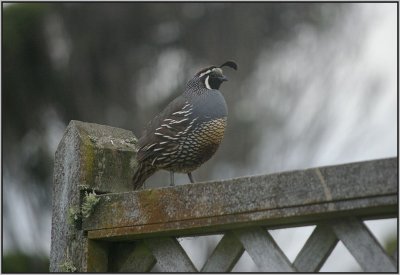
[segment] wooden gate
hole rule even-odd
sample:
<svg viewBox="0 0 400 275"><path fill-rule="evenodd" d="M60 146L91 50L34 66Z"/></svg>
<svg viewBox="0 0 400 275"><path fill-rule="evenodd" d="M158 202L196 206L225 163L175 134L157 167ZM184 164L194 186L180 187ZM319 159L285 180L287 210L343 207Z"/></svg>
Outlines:
<svg viewBox="0 0 400 275"><path fill-rule="evenodd" d="M130 131L101 125L71 121L56 152L54 174L52 236L50 271L147 272L157 263L162 270L168 272L230 272L245 250L246 250L260 270L267 272L314 272L319 270L340 239L364 270L368 272L397 272L397 255L388 255L365 225L363 220L398 217L397 158L383 159L326 167L218 181L133 191L130 182L135 166L136 137ZM293 227L303 225L317 225L294 261L290 262L269 233L268 229ZM206 235L223 234L222 238L202 268L198 271L177 240L178 237Z"/></svg>

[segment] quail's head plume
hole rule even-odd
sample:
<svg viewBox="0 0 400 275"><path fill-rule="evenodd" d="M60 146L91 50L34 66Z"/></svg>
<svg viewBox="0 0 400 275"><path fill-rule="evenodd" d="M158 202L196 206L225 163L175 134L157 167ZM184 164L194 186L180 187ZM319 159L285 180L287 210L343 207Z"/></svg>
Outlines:
<svg viewBox="0 0 400 275"><path fill-rule="evenodd" d="M237 64L232 61L228 61L219 66L210 66L199 71L192 79L188 81L184 92L167 105L165 109L150 121L138 142L137 162L138 166L134 174L132 181L135 190L140 188L148 177L160 169L170 171L171 179L171 185L174 185L174 172L187 173L191 182L194 182L191 172L195 170L214 155L223 138L227 122L227 108L225 100L219 90L222 83L228 80L224 74L222 68L227 67L237 70Z"/></svg>

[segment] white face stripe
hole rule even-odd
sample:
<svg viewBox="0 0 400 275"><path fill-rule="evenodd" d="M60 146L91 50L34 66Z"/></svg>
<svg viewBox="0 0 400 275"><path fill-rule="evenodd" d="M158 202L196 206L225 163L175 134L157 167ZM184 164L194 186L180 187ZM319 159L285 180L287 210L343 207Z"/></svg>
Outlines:
<svg viewBox="0 0 400 275"><path fill-rule="evenodd" d="M222 75L223 73L222 69L217 67L210 69L200 74L199 77L200 78L207 74L212 73L210 72L216 71L220 74Z"/></svg>
<svg viewBox="0 0 400 275"><path fill-rule="evenodd" d="M207 71L200 74L199 76L200 78L205 75L211 72L213 70L207 70Z"/></svg>
<svg viewBox="0 0 400 275"><path fill-rule="evenodd" d="M209 84L209 76L207 76L205 80L205 85L207 89L211 90L211 88Z"/></svg>

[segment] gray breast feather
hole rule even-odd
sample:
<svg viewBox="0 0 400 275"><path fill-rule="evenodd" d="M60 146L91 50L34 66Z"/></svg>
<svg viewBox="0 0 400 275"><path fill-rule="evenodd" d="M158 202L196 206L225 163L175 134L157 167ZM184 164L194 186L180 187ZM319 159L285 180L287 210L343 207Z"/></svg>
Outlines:
<svg viewBox="0 0 400 275"><path fill-rule="evenodd" d="M220 92L216 90L211 90L209 93L203 96L200 96L194 99L193 106L195 106L193 112L193 116L199 117L200 120L205 121L219 118L226 117L228 113L227 106L224 98Z"/></svg>

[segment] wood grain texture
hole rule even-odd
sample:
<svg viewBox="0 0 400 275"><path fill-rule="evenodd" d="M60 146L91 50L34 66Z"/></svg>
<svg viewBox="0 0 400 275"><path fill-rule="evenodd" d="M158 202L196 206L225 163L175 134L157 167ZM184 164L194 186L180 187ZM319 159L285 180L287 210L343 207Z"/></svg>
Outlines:
<svg viewBox="0 0 400 275"><path fill-rule="evenodd" d="M329 256L336 245L338 241L337 237L329 226L323 224L319 224L314 230L297 256L293 264L296 269L301 272L318 272L326 260Z"/></svg>
<svg viewBox="0 0 400 275"><path fill-rule="evenodd" d="M88 240L87 253L87 262L82 264L86 264L86 268L85 271L88 272L107 272L108 270L108 252L109 244L106 242L92 240Z"/></svg>
<svg viewBox="0 0 400 275"><path fill-rule="evenodd" d="M93 215L83 221L83 229L88 230L89 238L98 238L131 239L158 236L204 234L238 228L262 225L271 226L284 226L308 224L350 215L362 217L370 217L386 215L394 217L397 213L397 160L393 158L312 169L259 176L246 177L230 180L201 183L123 193L99 195L100 201Z"/></svg>
<svg viewBox="0 0 400 275"><path fill-rule="evenodd" d="M373 235L361 220L354 218L348 218L340 220L331 223L331 227L337 236L339 238L361 266L365 272L396 272L397 269L392 258L386 254L386 253Z"/></svg>
<svg viewBox="0 0 400 275"><path fill-rule="evenodd" d="M243 245L236 237L232 232L227 232L220 241L206 262L200 272L230 272L233 268L242 255L244 251Z"/></svg>
<svg viewBox="0 0 400 275"><path fill-rule="evenodd" d="M113 272L150 272L153 267L156 263L156 260L151 252L143 241L136 241L138 242L118 243L114 243L110 246L109 251L109 267L108 271Z"/></svg>
<svg viewBox="0 0 400 275"><path fill-rule="evenodd" d="M297 270L295 270L286 256L268 232L268 231L258 227L253 228L234 230L235 236L239 239L250 256L261 271L266 272L293 272Z"/></svg>
<svg viewBox="0 0 400 275"><path fill-rule="evenodd" d="M134 163L136 138L131 131L98 124L71 121L67 128L55 154L52 210L52 220L50 266L50 272L62 272L62 266L68 263L74 267L77 272L85 272L88 268L88 245L88 240L86 235L79 225L69 223L69 214L72 209L78 213L82 202L82 189L92 189L98 192L118 192L131 190L130 181L136 164Z"/></svg>
<svg viewBox="0 0 400 275"><path fill-rule="evenodd" d="M163 272L197 272L197 270L188 256L184 250L176 239L172 237L170 238L156 238L143 240L152 253L156 259L158 264L161 268Z"/></svg>

